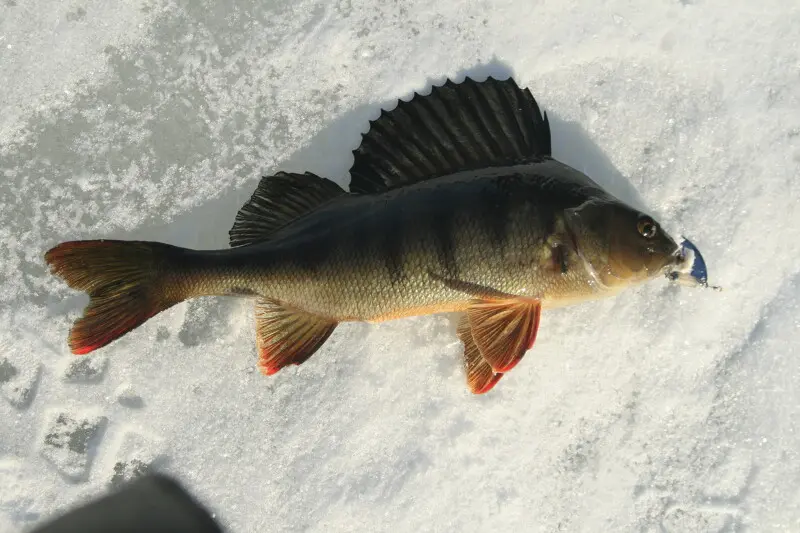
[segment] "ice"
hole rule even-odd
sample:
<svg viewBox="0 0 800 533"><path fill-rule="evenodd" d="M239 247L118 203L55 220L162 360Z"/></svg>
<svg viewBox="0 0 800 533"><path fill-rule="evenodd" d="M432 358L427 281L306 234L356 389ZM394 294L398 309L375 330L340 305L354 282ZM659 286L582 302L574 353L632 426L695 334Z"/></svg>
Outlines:
<svg viewBox="0 0 800 533"><path fill-rule="evenodd" d="M110 477L110 485L116 487L135 478L162 468L168 458L160 451L163 447L163 443L157 438L139 433L133 429L126 429L117 447Z"/></svg>
<svg viewBox="0 0 800 533"><path fill-rule="evenodd" d="M68 382L75 383L95 383L102 380L108 364L108 360L106 356L99 354L93 354L85 357L76 358L69 361L63 375L63 379Z"/></svg>
<svg viewBox="0 0 800 533"><path fill-rule="evenodd" d="M136 391L133 385L128 383L123 383L115 390L115 396L118 403L129 408L139 408L143 406L143 400L139 394Z"/></svg>
<svg viewBox="0 0 800 533"><path fill-rule="evenodd" d="M0 500L0 530L23 530L147 470L167 471L185 483L230 531L792 531L800 529L800 366L800 288L800 5L780 0L716 2L701 1L607 2L312 0L201 2L168 0L140 3L0 0ZM488 395L477 397L465 390L454 324L442 317L414 318L377 325L343 324L311 360L268 378L257 372L251 304L210 298L177 305L90 357L70 355L66 334L88 300L48 274L41 255L59 241L88 238L150 239L196 248L224 247L237 210L251 194L260 175L282 170L316 172L346 185L353 151L371 119L417 91L466 77L515 77L549 113L555 157L588 173L611 192L651 212L675 235L686 235L703 254L711 283L725 288L720 292L656 281L611 299L544 313L536 346Z"/></svg>
<svg viewBox="0 0 800 533"><path fill-rule="evenodd" d="M676 507L668 512L663 524L664 529L669 533L680 533L688 531L694 531L708 533L721 533L725 531L736 531L731 527L732 521L730 516L723 513L705 512L695 509L686 510L680 507Z"/></svg>
<svg viewBox="0 0 800 533"><path fill-rule="evenodd" d="M33 401L40 376L40 364L28 358L4 356L0 353L0 393L7 400L9 404L19 409L24 409Z"/></svg>
<svg viewBox="0 0 800 533"><path fill-rule="evenodd" d="M47 416L47 422L44 429L44 436L41 447L41 455L46 459L69 481L85 481L88 476L95 452L103 433L107 420L105 416L89 413L73 413L65 411L58 411Z"/></svg>

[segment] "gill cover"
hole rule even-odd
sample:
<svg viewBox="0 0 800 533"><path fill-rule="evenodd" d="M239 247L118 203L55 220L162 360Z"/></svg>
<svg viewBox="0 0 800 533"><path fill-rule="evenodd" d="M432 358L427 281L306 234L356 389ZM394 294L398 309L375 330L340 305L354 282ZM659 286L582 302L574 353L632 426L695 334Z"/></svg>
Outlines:
<svg viewBox="0 0 800 533"><path fill-rule="evenodd" d="M665 268L678 262L678 245L652 217L616 200L599 200L595 199L565 211L567 225L572 234L578 253L597 282L608 288L641 282L663 273Z"/></svg>

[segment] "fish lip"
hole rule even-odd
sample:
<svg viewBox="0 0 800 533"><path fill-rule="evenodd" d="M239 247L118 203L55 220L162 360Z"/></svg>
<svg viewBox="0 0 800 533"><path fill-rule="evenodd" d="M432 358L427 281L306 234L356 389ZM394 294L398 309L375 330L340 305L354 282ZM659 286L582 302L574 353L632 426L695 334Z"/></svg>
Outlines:
<svg viewBox="0 0 800 533"><path fill-rule="evenodd" d="M675 251L668 256L666 261L662 267L655 272L659 273L663 273L668 277L676 271L686 260L684 247L677 245Z"/></svg>
<svg viewBox="0 0 800 533"><path fill-rule="evenodd" d="M688 259L687 249L682 244L676 244L676 250L668 257L672 258L664 265L663 270L667 271L665 275L669 276L686 268Z"/></svg>

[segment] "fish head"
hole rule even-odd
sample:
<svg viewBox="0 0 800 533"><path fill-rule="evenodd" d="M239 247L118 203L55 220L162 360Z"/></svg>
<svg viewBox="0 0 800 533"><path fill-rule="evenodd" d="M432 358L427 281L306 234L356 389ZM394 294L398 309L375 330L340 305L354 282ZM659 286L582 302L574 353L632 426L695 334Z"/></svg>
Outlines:
<svg viewBox="0 0 800 533"><path fill-rule="evenodd" d="M680 248L674 239L650 216L616 200L590 200L578 207L566 210L566 223L578 255L584 261L584 265L594 281L609 289L618 289L662 275L681 261Z"/></svg>

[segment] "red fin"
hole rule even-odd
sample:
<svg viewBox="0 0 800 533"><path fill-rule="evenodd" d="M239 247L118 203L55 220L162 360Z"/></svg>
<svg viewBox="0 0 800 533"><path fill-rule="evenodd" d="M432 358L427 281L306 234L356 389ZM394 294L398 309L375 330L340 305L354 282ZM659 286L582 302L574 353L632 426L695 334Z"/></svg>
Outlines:
<svg viewBox="0 0 800 533"><path fill-rule="evenodd" d="M502 373L510 371L522 358L527 350L531 348L535 340L539 325L541 309L540 301L533 300L503 300L481 302L470 306L467 312L473 338L483 357L491 366L495 372Z"/></svg>
<svg viewBox="0 0 800 533"><path fill-rule="evenodd" d="M490 365L482 356L472 336L468 319L465 313L459 323L457 333L464 345L464 359L463 361L467 384L471 392L475 394L484 394L493 388L503 375L502 373L495 373Z"/></svg>
<svg viewBox="0 0 800 533"><path fill-rule="evenodd" d="M259 299L256 304L256 332L259 355L259 366L262 372L268 375L274 374L284 367L292 364L298 365L304 362L320 348L334 330L338 322L301 311L286 308L269 300Z"/></svg>
<svg viewBox="0 0 800 533"><path fill-rule="evenodd" d="M66 242L54 247L45 254L45 260L50 266L52 273L63 278L70 287L87 292L91 299L82 316L72 327L69 338L69 345L73 354L86 354L108 344L137 327L151 317L180 301L167 299L162 292L158 277L160 271L157 266L163 268L177 248L161 243L133 241L94 240Z"/></svg>

